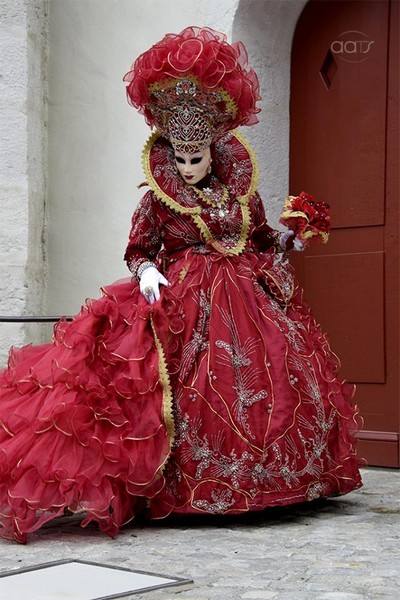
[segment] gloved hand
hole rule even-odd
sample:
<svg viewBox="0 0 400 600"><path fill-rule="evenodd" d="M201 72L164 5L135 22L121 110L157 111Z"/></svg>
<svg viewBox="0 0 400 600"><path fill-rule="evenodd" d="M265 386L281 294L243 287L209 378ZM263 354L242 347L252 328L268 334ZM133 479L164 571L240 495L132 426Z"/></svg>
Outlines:
<svg viewBox="0 0 400 600"><path fill-rule="evenodd" d="M146 299L148 303L152 304L153 303L160 298L159 286L162 285L168 286L169 284L163 275L153 266L148 266L143 272L140 278L140 291Z"/></svg>
<svg viewBox="0 0 400 600"><path fill-rule="evenodd" d="M288 241L295 235L294 231L290 230L288 230L282 234L280 238L280 244L283 250L287 250L288 248ZM303 251L305 248L305 244L297 237L295 237L292 241L292 248L297 251Z"/></svg>

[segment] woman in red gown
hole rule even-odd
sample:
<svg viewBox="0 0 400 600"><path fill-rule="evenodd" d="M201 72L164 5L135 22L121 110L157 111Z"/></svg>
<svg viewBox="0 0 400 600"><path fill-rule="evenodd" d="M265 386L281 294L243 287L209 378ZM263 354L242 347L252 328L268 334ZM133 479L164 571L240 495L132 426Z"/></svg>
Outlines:
<svg viewBox="0 0 400 600"><path fill-rule="evenodd" d="M66 510L83 513L82 525L95 520L111 537L144 506L150 518L163 518L172 513L231 514L348 493L361 485L355 452L356 412L350 405L354 387L338 379L338 362L303 299L302 292L294 280L285 250L291 245L300 250L302 242L289 231L282 235L267 226L263 205L256 191L258 168L250 147L234 128L257 122L258 83L254 72L246 67L245 50L240 43L229 45L223 35L208 29L186 28L180 35L169 35L138 58L126 77L129 100L157 130L144 147L143 164L149 189L135 211L125 258L133 276L104 288L102 298L88 302L71 322L59 321L51 344L10 351L9 367L0 374L0 535L24 542L28 534Z"/></svg>

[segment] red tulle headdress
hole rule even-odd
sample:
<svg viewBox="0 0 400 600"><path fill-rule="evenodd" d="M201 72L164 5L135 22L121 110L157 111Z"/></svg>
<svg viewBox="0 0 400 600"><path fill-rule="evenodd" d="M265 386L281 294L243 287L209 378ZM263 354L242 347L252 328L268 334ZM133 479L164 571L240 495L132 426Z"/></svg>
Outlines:
<svg viewBox="0 0 400 600"><path fill-rule="evenodd" d="M260 110L255 103L260 100L258 79L254 71L247 67L247 54L242 42L229 44L225 35L208 28L188 27L178 34L167 34L162 40L138 57L125 77L128 101L144 115L146 121L151 127L155 126L171 143L178 150L189 153L202 150L223 133L242 125L251 125L258 122L256 115Z"/></svg>

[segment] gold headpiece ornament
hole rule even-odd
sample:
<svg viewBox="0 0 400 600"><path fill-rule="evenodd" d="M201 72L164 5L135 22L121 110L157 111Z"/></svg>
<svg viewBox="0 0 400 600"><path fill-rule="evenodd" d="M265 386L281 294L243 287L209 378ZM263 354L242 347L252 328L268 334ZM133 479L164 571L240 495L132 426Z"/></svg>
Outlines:
<svg viewBox="0 0 400 600"><path fill-rule="evenodd" d="M152 115L156 126L163 135L168 138L175 149L185 153L191 153L200 151L208 147L213 139L213 134L224 122L231 121L235 116L236 110L234 105L226 100L221 109L222 97L226 95L223 90L219 92L213 91L208 93L200 89L193 77L178 81L171 80L149 86L149 94L150 98L147 108Z"/></svg>

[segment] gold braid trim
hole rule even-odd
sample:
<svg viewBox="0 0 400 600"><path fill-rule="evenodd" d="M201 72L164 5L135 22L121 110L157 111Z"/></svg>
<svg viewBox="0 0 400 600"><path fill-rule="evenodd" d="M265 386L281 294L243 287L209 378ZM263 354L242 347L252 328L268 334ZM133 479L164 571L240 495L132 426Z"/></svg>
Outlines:
<svg viewBox="0 0 400 600"><path fill-rule="evenodd" d="M237 199L240 204L242 215L242 228L238 243L236 247L236 254L240 254L244 249L248 240L248 236L250 225L250 216L249 197L241 197Z"/></svg>
<svg viewBox="0 0 400 600"><path fill-rule="evenodd" d="M251 161L252 167L252 174L250 183L249 188L246 192L245 196L238 197L239 202L240 198L251 197L256 191L258 185L259 177L259 168L257 159L253 150L243 135L236 130L231 132L230 132L244 147L248 153Z"/></svg>
<svg viewBox="0 0 400 600"><path fill-rule="evenodd" d="M250 209L247 197L239 197L238 202L240 203L242 216L242 227L238 242L235 248L227 249L215 239L214 239L210 230L200 215L193 215L193 219L200 230L203 236L205 242L210 244L215 250L224 255L237 255L241 254L246 246L250 224Z"/></svg>
<svg viewBox="0 0 400 600"><path fill-rule="evenodd" d="M201 216L201 206L192 208L183 206L163 191L152 174L150 166L150 151L157 138L162 135L156 130L149 137L144 147L142 154L142 166L149 185L159 199L169 207L180 214L190 214L203 236L205 243L209 243L212 247L220 253L226 255L238 255L242 253L247 243L250 224L250 216L249 199L255 192L257 187L259 176L259 167L254 153L247 141L241 134L236 131L231 133L244 147L248 153L252 164L252 172L249 187L245 194L236 198L241 207L242 219L242 227L239 239L234 249L228 249L214 239L210 230Z"/></svg>
<svg viewBox="0 0 400 600"><path fill-rule="evenodd" d="M157 138L162 135L157 131L150 136L145 145L142 154L142 166L145 173L148 184L155 193L158 198L168 206L180 214L191 214L195 215L201 213L201 207L194 207L192 208L183 206L176 201L163 191L155 179L151 171L150 164L150 150Z"/></svg>
<svg viewBox="0 0 400 600"><path fill-rule="evenodd" d="M247 243L250 225L250 215L249 198L256 192L259 176L259 169L257 160L252 149L243 135L236 131L230 133L242 144L248 153L252 164L252 173L249 187L245 195L236 197L241 207L242 219L242 227L238 243L234 249L227 249L214 239L208 227L199 214L194 214L193 219L200 230L206 242L213 246L220 253L226 255L238 255L242 253Z"/></svg>
<svg viewBox="0 0 400 600"><path fill-rule="evenodd" d="M242 229L235 253L240 254L244 249L248 239L250 224L250 213L249 200L255 193L257 189L259 178L259 166L254 152L249 144L242 134L240 134L237 130L231 134L237 138L240 143L244 146L250 157L252 165L252 174L250 184L246 194L238 197L237 199L241 206L242 216Z"/></svg>
<svg viewBox="0 0 400 600"><path fill-rule="evenodd" d="M150 317L150 322L154 337L155 345L157 350L158 356L159 375L161 384L163 389L163 417L170 443L171 448L173 444L175 435L175 427L173 413L173 399L169 375L166 362L165 355L162 345L157 335L152 317Z"/></svg>

